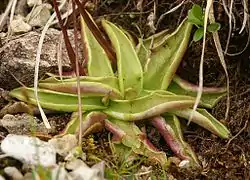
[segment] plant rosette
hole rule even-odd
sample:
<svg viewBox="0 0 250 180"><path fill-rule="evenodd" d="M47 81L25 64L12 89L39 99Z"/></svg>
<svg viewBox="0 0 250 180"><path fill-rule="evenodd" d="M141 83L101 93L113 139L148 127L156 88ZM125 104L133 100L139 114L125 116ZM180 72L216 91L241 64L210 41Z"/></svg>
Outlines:
<svg viewBox="0 0 250 180"><path fill-rule="evenodd" d="M106 20L102 20L101 25L109 39L116 55L116 71L106 51L105 47L101 46L90 29L84 18L81 18L82 37L85 53L84 55L87 62L87 76L80 76L80 83L83 117L83 122L82 131L83 136L99 131L104 127L113 134L112 139L114 152L118 154L133 156L140 155L148 157L153 162L159 163L165 167L169 165L169 160L164 152L158 150L149 140L144 130L137 126L138 121L148 122L156 128L163 137L170 148L174 153L176 157L189 162L190 166L199 167L199 162L195 154L189 145L184 141L179 118L188 119L193 112L193 117L191 121L206 129L212 133L222 138L229 138L230 134L228 129L204 108L212 108L226 92L226 88L204 88L203 93L199 107L196 111L192 112L193 105L194 105L198 87L182 79L175 74L184 54L187 49L192 28L192 25L186 18L175 31L171 33L164 31L153 35L146 39L138 39L138 44L136 44L133 38L123 29ZM73 77L61 77L49 74L51 76L39 82L38 96L40 105L44 108L56 111L69 112L78 112L77 78ZM34 90L33 88L21 87L11 91L10 95L20 100L37 106ZM77 114L70 121L61 135L79 133L79 120ZM89 14L87 14L92 23L97 27Z"/></svg>

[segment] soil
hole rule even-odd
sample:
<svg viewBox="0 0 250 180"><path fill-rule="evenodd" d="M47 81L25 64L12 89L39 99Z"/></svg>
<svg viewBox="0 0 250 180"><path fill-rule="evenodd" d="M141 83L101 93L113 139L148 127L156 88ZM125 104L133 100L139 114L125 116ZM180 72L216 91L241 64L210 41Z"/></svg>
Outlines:
<svg viewBox="0 0 250 180"><path fill-rule="evenodd" d="M232 138L228 140L223 140L213 135L207 131L192 123L185 128L184 135L185 139L191 146L204 167L200 170L184 170L172 165L167 171L168 177L173 177L177 179L250 179L250 81L250 45L244 52L236 56L225 56L230 82L230 105L229 116L225 120L226 102L226 97L221 100L211 111L212 115L223 122L230 130L232 134ZM140 36L144 35L146 37L152 34L152 30L147 24L147 18L152 11L155 1L143 0L141 8L137 6L139 1L127 1L123 0L119 1L107 0L108 1L96 0L94 3L94 8L92 14L96 17L104 16L115 23L120 25L136 36ZM226 82L225 73L220 63L214 43L211 35L208 35L205 53L204 68L204 86L224 86ZM177 73L183 78L193 83L198 84L198 76L200 59L202 47L202 42L192 42ZM91 154L100 159L109 159L109 161L116 162L116 158L111 155L108 144L108 132L103 132L84 139L84 143L88 143L89 138L94 138L94 151L85 148L87 154ZM183 6L175 11L165 16L156 31L157 32L163 29L174 29L177 25L186 15L192 4L191 2L185 2ZM247 43L249 29L240 34L238 33L241 26L242 18L236 16L236 28L231 39L229 49L229 53L234 53L239 52L244 48ZM216 21L222 25L221 29L219 33L221 39L222 47L225 47L229 29L228 22L228 18L220 2L215 2L215 13ZM183 1L162 0L157 2L156 7L156 22L160 15ZM58 122L57 130L60 132L66 123L62 120L69 116L59 116L54 116L53 121ZM156 146L166 150L168 149L165 144L161 144L160 136L150 138L155 143L160 142ZM236 3L234 11L243 12L243 7ZM87 159L90 165L94 163L97 159ZM153 167L154 171L161 168ZM201 0L195 2L201 5Z"/></svg>

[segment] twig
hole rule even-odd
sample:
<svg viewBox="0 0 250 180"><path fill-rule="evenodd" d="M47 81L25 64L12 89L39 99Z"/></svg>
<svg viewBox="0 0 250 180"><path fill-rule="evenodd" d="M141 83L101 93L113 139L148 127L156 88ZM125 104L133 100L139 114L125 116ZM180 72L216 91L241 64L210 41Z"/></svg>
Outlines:
<svg viewBox="0 0 250 180"><path fill-rule="evenodd" d="M242 133L247 126L248 122L248 120L246 120L243 128L234 136L230 139L229 140L226 145L226 147L224 152L226 152L227 148L228 150L229 145L231 142L233 140Z"/></svg>

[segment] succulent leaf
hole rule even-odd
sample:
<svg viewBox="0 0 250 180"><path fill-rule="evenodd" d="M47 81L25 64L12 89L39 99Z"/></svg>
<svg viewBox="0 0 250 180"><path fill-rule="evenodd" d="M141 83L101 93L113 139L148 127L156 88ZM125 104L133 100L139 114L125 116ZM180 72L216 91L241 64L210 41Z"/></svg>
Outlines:
<svg viewBox="0 0 250 180"><path fill-rule="evenodd" d="M134 123L135 122L129 122L123 121L116 119L109 120L111 119L105 121L106 125L105 123L106 128L112 132L115 137L115 143L117 144L121 143L127 147L131 147L132 151L138 154L148 157L149 159L159 163L165 166L168 166L169 164L165 153L160 151L155 148L151 142L147 139L146 135L142 132L140 130ZM118 151L120 151L119 148Z"/></svg>
<svg viewBox="0 0 250 180"><path fill-rule="evenodd" d="M110 61L106 53L102 47L95 38L94 36L86 24L83 18L81 16L81 25L82 35L82 39L84 46L85 51L84 52L85 59L87 62L88 72L89 76L91 76L96 77L94 76L100 77L110 76L114 76ZM94 25L95 23L90 15L87 13L90 19L92 20L92 21Z"/></svg>
<svg viewBox="0 0 250 180"><path fill-rule="evenodd" d="M140 142L139 138L138 138L141 133L140 129L133 123L135 122L128 122L110 118L109 119L105 121L105 125L115 136L116 141L121 143L128 147L135 148L135 149L140 147ZM111 130L114 129L116 129L116 130L116 131ZM119 139L120 137L119 142L117 136ZM117 129L120 130L118 131L117 130ZM120 132L118 133L116 132Z"/></svg>
<svg viewBox="0 0 250 180"><path fill-rule="evenodd" d="M191 121L208 130L213 133L222 138L229 138L230 134L229 130L219 121L215 118L209 113L204 109L200 109L198 108L197 110L193 112L193 117L191 120ZM180 117L187 119L189 119L190 116L193 110L191 109L187 109L183 110L178 110L172 111L172 113Z"/></svg>
<svg viewBox="0 0 250 180"><path fill-rule="evenodd" d="M150 56L150 51L151 51L155 48L163 44L166 39L170 36L170 34L168 30L164 30L158 33L153 35L146 39L143 39L139 38L138 40L139 42L137 46L136 45L136 50L138 57L144 70L145 65L148 60L148 59Z"/></svg>
<svg viewBox="0 0 250 180"><path fill-rule="evenodd" d="M80 81L80 86L81 96L87 97L88 96L102 96L109 95L110 98L117 99L122 99L122 94L116 89L108 85L104 84L100 82ZM59 81L61 82L51 83L45 83L43 82L39 83L39 87L59 92L69 93L72 94L77 95L77 82L75 81Z"/></svg>
<svg viewBox="0 0 250 180"><path fill-rule="evenodd" d="M131 99L135 98L139 95L142 90L143 76L142 69L141 65L134 48L132 44L127 37L120 29L110 22L104 20L103 19L102 24L110 39L116 51L118 75L120 90L126 99Z"/></svg>
<svg viewBox="0 0 250 180"><path fill-rule="evenodd" d="M165 90L167 89L180 63L188 45L189 40L192 28L192 25L185 19L177 29L177 30L170 35L162 45L158 47L153 50L149 59L145 66L144 79L144 89L154 90L158 89Z"/></svg>
<svg viewBox="0 0 250 180"><path fill-rule="evenodd" d="M157 116L150 119L150 121L157 129L163 137L171 149L175 154L178 157L182 160L189 160L194 165L199 166L199 163L195 154L189 145L184 141L182 131L180 125L179 120L175 115L171 115L166 113L162 116Z"/></svg>
<svg viewBox="0 0 250 180"><path fill-rule="evenodd" d="M167 112L171 110L177 110L179 109L191 107L194 103L195 99L191 97L187 96L182 96L164 95L156 93L155 94L154 92L150 94L136 99L130 100L111 100L107 109L103 111L103 112L112 117L118 119L129 121L141 120L147 118L158 115L159 114Z"/></svg>
<svg viewBox="0 0 250 180"><path fill-rule="evenodd" d="M173 80L167 90L175 94L180 95L185 95L195 97L197 96L198 86L190 83L184 80L177 76L176 75L173 79ZM201 101L200 105L207 108L211 108L214 107L223 96L226 95L226 88L222 87L221 88L211 87L204 87L203 90L202 94Z"/></svg>
<svg viewBox="0 0 250 180"><path fill-rule="evenodd" d="M48 90L42 89L38 89L38 93L39 101L42 107L47 109L66 112L74 112L78 110L78 100L76 95L68 94L69 93L64 93ZM11 96L16 98L22 101L26 102L30 104L37 105L33 88L20 87L13 90L10 93ZM104 107L103 105L100 97L82 97L82 102L84 102L84 104L82 104L82 107L83 111L98 110L106 109L105 105Z"/></svg>

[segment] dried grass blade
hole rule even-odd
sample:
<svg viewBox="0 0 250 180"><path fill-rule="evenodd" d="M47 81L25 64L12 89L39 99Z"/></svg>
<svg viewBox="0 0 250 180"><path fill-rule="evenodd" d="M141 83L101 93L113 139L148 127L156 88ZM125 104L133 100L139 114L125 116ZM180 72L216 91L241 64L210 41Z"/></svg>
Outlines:
<svg viewBox="0 0 250 180"><path fill-rule="evenodd" d="M199 86L195 103L193 107L193 112L196 110L200 102L202 94L203 88L203 70L204 58L206 42L206 34L207 30L208 18L211 7L212 3L213 5L213 0L208 0L207 3L205 11L204 24L203 42L202 49L201 59L200 63L199 72ZM192 119L193 115L193 113L192 113L190 114L188 125Z"/></svg>
<svg viewBox="0 0 250 180"><path fill-rule="evenodd" d="M226 110L225 115L225 119L229 118L228 117L229 110L230 106L229 87L229 78L228 74L227 67L224 57L223 51L221 45L218 32L216 31L214 32L213 33L213 37L215 45L218 55L220 59L221 64L225 72L226 77L226 81L227 97ZM214 23L215 21L213 6L213 3L211 6L211 12L209 14L209 18L211 23Z"/></svg>

